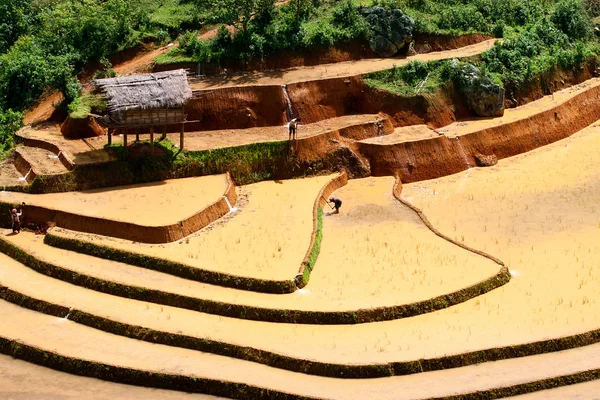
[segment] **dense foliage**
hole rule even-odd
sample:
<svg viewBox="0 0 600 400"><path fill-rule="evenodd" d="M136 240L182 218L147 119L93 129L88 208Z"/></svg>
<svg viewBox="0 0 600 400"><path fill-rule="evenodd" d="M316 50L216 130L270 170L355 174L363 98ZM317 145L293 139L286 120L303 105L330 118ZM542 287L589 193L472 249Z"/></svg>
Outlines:
<svg viewBox="0 0 600 400"><path fill-rule="evenodd" d="M80 95L80 87L76 74L84 69L89 61L102 61L112 54L145 41L165 41L170 35L177 36L182 27L193 28L200 26L199 20L192 16L196 15L194 6L174 0L155 1L151 0L11 0L0 2L0 117L0 152L10 147L6 143L13 142L3 137L14 130L14 116L21 116L23 110L37 101L47 88L57 89L63 93L66 106Z"/></svg>
<svg viewBox="0 0 600 400"><path fill-rule="evenodd" d="M581 1L575 0L562 0L548 8L541 8L542 12L536 13L536 19L523 26L507 27L504 31L505 41L496 45L482 55L482 60L474 62L485 75L506 88L508 98L520 87L556 67L567 69L582 65L590 57L596 57L600 49L592 37L591 23ZM457 81L456 64L449 60L429 63L412 63L407 66L369 75L366 80L371 86L385 89L400 94L408 94L432 92L447 81Z"/></svg>

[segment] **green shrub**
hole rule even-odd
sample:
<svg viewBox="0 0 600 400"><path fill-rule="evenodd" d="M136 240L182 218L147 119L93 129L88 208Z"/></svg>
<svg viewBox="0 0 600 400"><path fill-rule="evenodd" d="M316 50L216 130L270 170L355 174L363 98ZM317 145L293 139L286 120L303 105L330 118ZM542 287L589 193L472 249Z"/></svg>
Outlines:
<svg viewBox="0 0 600 400"><path fill-rule="evenodd" d="M92 112L95 114L101 114L105 112L107 108L107 104L105 99L102 95L86 94L75 98L68 106L69 117L77 119L85 118Z"/></svg>
<svg viewBox="0 0 600 400"><path fill-rule="evenodd" d="M590 37L592 32L591 23L588 15L581 0L561 0L556 4L555 9L551 17L552 22L561 30L571 38L576 39L584 39Z"/></svg>
<svg viewBox="0 0 600 400"><path fill-rule="evenodd" d="M10 109L4 112L0 112L0 161L4 158L9 150L14 146L14 141L15 133L22 127L23 115L21 112L17 112Z"/></svg>

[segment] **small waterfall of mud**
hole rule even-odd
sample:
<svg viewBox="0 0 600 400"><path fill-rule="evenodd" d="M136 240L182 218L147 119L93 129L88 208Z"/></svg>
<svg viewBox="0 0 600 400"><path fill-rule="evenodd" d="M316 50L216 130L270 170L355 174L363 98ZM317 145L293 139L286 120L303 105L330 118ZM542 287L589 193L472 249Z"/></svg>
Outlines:
<svg viewBox="0 0 600 400"><path fill-rule="evenodd" d="M23 177L18 178L19 181L27 181L27 178L32 171L32 169L31 167L27 174Z"/></svg>
<svg viewBox="0 0 600 400"><path fill-rule="evenodd" d="M282 85L282 90L286 101L287 109L287 117L288 121L289 121L294 118L293 110L292 109L291 100L290 100L286 85Z"/></svg>
<svg viewBox="0 0 600 400"><path fill-rule="evenodd" d="M230 211L228 212L232 213L237 211L239 209L236 207L232 207L232 206L227 196L223 196L228 206Z"/></svg>
<svg viewBox="0 0 600 400"><path fill-rule="evenodd" d="M70 308L68 312L65 317L61 318L60 319L61 322L64 321L68 320L70 315L73 310L73 308Z"/></svg>
<svg viewBox="0 0 600 400"><path fill-rule="evenodd" d="M60 155L62 152L63 151L58 151L60 152L56 155L48 155L49 158L54 159L59 159Z"/></svg>

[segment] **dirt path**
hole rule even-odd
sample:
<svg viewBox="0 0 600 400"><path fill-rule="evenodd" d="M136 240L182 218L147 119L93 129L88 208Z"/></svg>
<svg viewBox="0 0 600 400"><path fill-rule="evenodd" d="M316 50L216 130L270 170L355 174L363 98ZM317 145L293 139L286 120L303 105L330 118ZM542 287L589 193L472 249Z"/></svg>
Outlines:
<svg viewBox="0 0 600 400"><path fill-rule="evenodd" d="M244 129L235 129L212 131L190 132L186 132L184 146L186 150L196 151L245 145L255 143L289 140L289 134L287 125L283 126L260 127ZM378 115L352 115L329 119L306 125L300 124L296 136L299 139L309 137L344 128L350 126L376 122L381 120L385 117ZM179 133L168 134L169 139L178 146L179 142Z"/></svg>
<svg viewBox="0 0 600 400"><path fill-rule="evenodd" d="M365 143L385 145L389 145L406 142L435 138L440 135L433 129L426 125L412 125L410 126L400 127L396 128L392 134L383 136L366 139L361 141Z"/></svg>
<svg viewBox="0 0 600 400"><path fill-rule="evenodd" d="M405 65L412 61L418 60L423 62L450 58L474 56L491 48L498 39L494 39L458 49L416 55L404 58L390 58L368 59L331 64L324 64L315 66L294 68L282 71L260 71L249 73L237 73L227 76L206 77L201 80L195 80L191 81L192 90L202 90L223 87L257 85L283 85L288 83L353 76L387 69L397 66Z"/></svg>
<svg viewBox="0 0 600 400"><path fill-rule="evenodd" d="M219 199L224 194L227 187L227 178L223 175L216 175L163 181L154 183L115 187L78 192L57 193L33 195L13 192L0 192L0 201L15 203L25 202L30 205L36 205L77 214L150 226L158 226L176 223L193 215Z"/></svg>
<svg viewBox="0 0 600 400"><path fill-rule="evenodd" d="M96 242L122 249L167 259L204 269L226 272L235 275L278 280L288 280L293 278L297 273L304 255L308 248L312 229L312 206L319 191L333 176L322 176L316 178L279 181L267 181L238 188L238 210L227 218L187 237L184 244L175 243L158 245L139 245L123 240L84 234L76 234L81 239L93 238Z"/></svg>
<svg viewBox="0 0 600 400"><path fill-rule="evenodd" d="M93 396L93 400L179 400L183 398L191 400L227 400L223 398L208 395L187 393L120 384L69 374L40 366L0 354L0 397L5 400L31 400L35 399L54 400L77 400Z"/></svg>
<svg viewBox="0 0 600 400"><path fill-rule="evenodd" d="M95 137L91 138L70 140L64 138L60 130L60 124L47 123L38 126L27 128L21 131L20 135L26 138L36 139L55 144L76 164L80 165L110 161L116 159L103 149L107 141L106 137Z"/></svg>
<svg viewBox="0 0 600 400"><path fill-rule="evenodd" d="M555 107L585 91L600 85L600 78L592 78L580 84L567 88L524 105L510 109L506 109L503 116L492 118L482 118L465 121L458 121L434 131L444 134L449 137L453 137L463 135L520 120L525 119L541 112ZM555 118L559 119L562 117L557 114Z"/></svg>
<svg viewBox="0 0 600 400"><path fill-rule="evenodd" d="M284 371L253 363L215 355L151 344L104 333L63 319L34 312L0 301L0 316L3 321L0 331L0 336L6 339L14 340L76 358L98 362L105 365L122 366L138 370L237 382L270 389L285 393L293 393L316 398L361 399L369 398L376 392L378 399L418 399L490 389L500 386L508 386L596 368L600 362L600 344L562 352L482 364L458 369L432 372L406 376L362 380L358 379L341 379L318 377ZM551 368L540 368L541 365L551 365Z"/></svg>
<svg viewBox="0 0 600 400"><path fill-rule="evenodd" d="M132 59L116 65L113 68L117 75L120 76L151 72L154 61L158 56L179 45L176 43L170 43L170 44L145 53Z"/></svg>

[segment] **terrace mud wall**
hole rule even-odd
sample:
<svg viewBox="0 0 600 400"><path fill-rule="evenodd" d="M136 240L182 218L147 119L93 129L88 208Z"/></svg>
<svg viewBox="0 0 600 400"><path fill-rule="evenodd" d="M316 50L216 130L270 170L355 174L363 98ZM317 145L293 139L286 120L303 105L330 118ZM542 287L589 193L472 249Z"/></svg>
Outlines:
<svg viewBox="0 0 600 400"><path fill-rule="evenodd" d="M187 104L185 108L188 121L199 121L186 125L186 131L195 131L229 129L241 129L255 127L284 125L287 121L286 113L287 105L281 86L243 86L194 92L194 96Z"/></svg>
<svg viewBox="0 0 600 400"><path fill-rule="evenodd" d="M226 174L228 184L225 194L220 199L193 215L177 223L163 226L147 226L131 223L93 217L32 205L27 205L24 209L24 225L37 227L56 226L75 231L114 237L144 243L166 243L179 240L201 229L225 215L230 211L225 196L233 206L237 200L235 185L229 173Z"/></svg>
<svg viewBox="0 0 600 400"><path fill-rule="evenodd" d="M452 99L442 91L432 94L412 96L408 97L395 95L385 91L370 89L364 82L361 75L347 78L338 78L289 84L287 88L293 116L302 118L304 125L327 119L349 115L386 113L391 117L394 126L404 126L418 124L428 124L437 127L446 125L456 120ZM196 131L230 129L240 129L253 127L285 125L288 121L286 100L282 86L245 86L198 91L194 92L194 98L187 103L186 112L188 121L199 121L186 125L186 131ZM170 127L170 131L177 131L179 127Z"/></svg>
<svg viewBox="0 0 600 400"><path fill-rule="evenodd" d="M489 156L494 155L500 159L523 153L567 137L600 119L600 87L596 86L553 108L524 119L470 133L459 137L459 139L442 136L437 138L389 145L382 145L363 143L357 143L359 152L369 160L372 174L378 176L399 174L404 183L436 178L460 172L476 165L475 155L480 154Z"/></svg>
<svg viewBox="0 0 600 400"><path fill-rule="evenodd" d="M345 115L360 114L373 114L381 112L390 115L395 126L402 126L420 124L430 124L434 126L442 126L453 122L455 118L452 106L452 101L440 92L433 95L420 95L407 97L395 95L391 93L369 88L364 82L361 75L347 78L337 78L315 81L301 82L288 85L288 91L293 107L298 115L300 115L305 123L310 123Z"/></svg>

